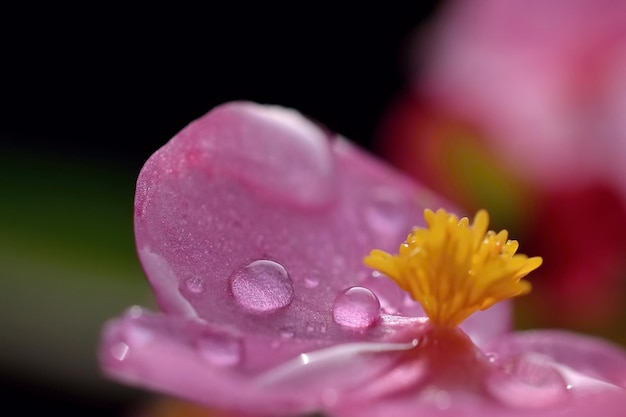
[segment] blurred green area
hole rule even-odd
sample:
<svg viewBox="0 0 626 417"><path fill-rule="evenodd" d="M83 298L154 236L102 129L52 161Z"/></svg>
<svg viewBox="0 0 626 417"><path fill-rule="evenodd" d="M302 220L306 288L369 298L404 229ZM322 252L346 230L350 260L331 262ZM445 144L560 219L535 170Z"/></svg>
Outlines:
<svg viewBox="0 0 626 417"><path fill-rule="evenodd" d="M0 375L4 381L45 391L49 388L62 395L66 393L75 399L108 403L122 402L135 394L127 388L106 380L99 371L96 352L100 332L105 321L116 316L133 304L152 305L151 295L137 259L134 244L132 221L133 198L136 174L111 165L47 154L26 153L0 149L0 330Z"/></svg>

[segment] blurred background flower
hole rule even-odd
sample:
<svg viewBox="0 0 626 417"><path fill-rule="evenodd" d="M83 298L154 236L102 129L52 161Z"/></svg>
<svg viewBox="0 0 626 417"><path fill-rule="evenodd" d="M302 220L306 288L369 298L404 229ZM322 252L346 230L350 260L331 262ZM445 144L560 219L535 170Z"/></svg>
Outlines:
<svg viewBox="0 0 626 417"><path fill-rule="evenodd" d="M612 0L589 0L521 1L479 0L446 2L433 19L414 36L406 52L412 67L405 93L401 94L382 122L378 149L389 159L470 211L484 206L492 212L496 225L514 231L528 253L542 255L545 263L532 280L536 291L518 304L520 326L561 326L607 336L626 344L624 321L626 317L626 102L626 3Z"/></svg>

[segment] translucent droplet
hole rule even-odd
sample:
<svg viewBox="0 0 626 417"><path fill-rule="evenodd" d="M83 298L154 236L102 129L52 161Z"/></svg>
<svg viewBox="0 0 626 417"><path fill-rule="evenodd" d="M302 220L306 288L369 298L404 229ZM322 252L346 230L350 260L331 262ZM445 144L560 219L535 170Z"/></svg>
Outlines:
<svg viewBox="0 0 626 417"><path fill-rule="evenodd" d="M306 277L304 283L307 288L308 288L312 289L318 287L319 283L319 279L318 279L315 277Z"/></svg>
<svg viewBox="0 0 626 417"><path fill-rule="evenodd" d="M232 366L240 363L242 356L242 341L238 338L226 334L206 333L196 339L195 344L200 355L203 359L212 364L220 366Z"/></svg>
<svg viewBox="0 0 626 417"><path fill-rule="evenodd" d="M140 306L135 305L135 306L130 307L128 310L128 314L131 318L136 319L140 318L143 315L144 311Z"/></svg>
<svg viewBox="0 0 626 417"><path fill-rule="evenodd" d="M280 334L281 338L286 339L292 339L295 335L295 331L289 328L285 328L280 330Z"/></svg>
<svg viewBox="0 0 626 417"><path fill-rule="evenodd" d="M569 395L567 384L560 372L551 365L550 359L538 354L528 354L523 356L514 358L502 364L502 368L492 375L487 381L487 389L491 395L507 406L522 408L537 408L549 406L565 401Z"/></svg>
<svg viewBox="0 0 626 417"><path fill-rule="evenodd" d="M203 292L204 290L204 281L199 277L189 277L185 282L187 289L191 292L195 294L199 294Z"/></svg>
<svg viewBox="0 0 626 417"><path fill-rule="evenodd" d="M373 325L380 316L380 302L374 293L369 289L362 287L351 287L338 295L334 303L333 312L334 321L338 324L343 326L355 328L365 328Z"/></svg>
<svg viewBox="0 0 626 417"><path fill-rule="evenodd" d="M123 342L120 342L113 344L110 349L110 352L113 357L120 362L125 360L128 355L130 349L128 345L129 344L127 344Z"/></svg>
<svg viewBox="0 0 626 417"><path fill-rule="evenodd" d="M230 283L232 292L238 304L246 310L259 313L265 313L274 311L287 306L292 302L294 293L292 282L285 268L281 265L275 262L267 260L259 260L251 263L242 269L235 272L231 277Z"/></svg>
<svg viewBox="0 0 626 417"><path fill-rule="evenodd" d="M365 219L367 223L374 231L387 235L395 235L401 231L408 232L403 230L405 228L406 218L402 209L401 201L394 193L384 190L377 191L372 200L366 205L364 213Z"/></svg>

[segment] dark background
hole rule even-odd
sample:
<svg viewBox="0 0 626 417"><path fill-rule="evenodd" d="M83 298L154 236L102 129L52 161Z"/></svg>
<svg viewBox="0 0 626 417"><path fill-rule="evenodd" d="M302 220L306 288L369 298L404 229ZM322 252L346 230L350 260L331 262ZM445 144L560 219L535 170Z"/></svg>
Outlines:
<svg viewBox="0 0 626 417"><path fill-rule="evenodd" d="M131 217L132 182L146 158L192 120L224 101L243 99L293 107L364 146L371 147L377 124L386 108L405 83L405 51L408 35L440 7L439 1L424 1L400 6L386 2L351 8L321 3L295 3L289 7L206 4L201 10L169 6L143 8L74 7L28 5L19 10L0 9L0 153L15 155L35 154L49 160L72 158L127 173L128 213ZM134 395L111 398L97 392L79 394L52 379L39 380L28 375L0 370L3 407L24 413L61 413L65 415L109 415L122 413ZM46 346L41 346L41 354L46 355Z"/></svg>
<svg viewBox="0 0 626 417"><path fill-rule="evenodd" d="M244 99L293 107L357 142L368 145L382 112L404 82L403 50L408 33L437 9L437 2L430 0L401 6L379 3L375 6L332 6L321 3L300 4L285 8L239 5L188 9L167 7L139 9L60 9L57 5L3 14L3 34L0 135L14 146L118 161L136 170L150 154L188 123L218 104L231 100Z"/></svg>

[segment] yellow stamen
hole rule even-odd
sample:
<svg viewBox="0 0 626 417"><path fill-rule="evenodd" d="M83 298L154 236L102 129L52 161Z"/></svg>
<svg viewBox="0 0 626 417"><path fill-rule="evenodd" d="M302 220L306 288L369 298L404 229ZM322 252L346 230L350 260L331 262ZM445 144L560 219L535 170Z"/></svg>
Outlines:
<svg viewBox="0 0 626 417"><path fill-rule="evenodd" d="M427 209L424 213L427 227L414 229L400 247L398 255L392 255L380 250L373 250L364 260L367 265L384 273L421 304L432 323L441 326L456 326L476 311L486 309L500 301L528 293L532 287L529 282L520 280L541 265L543 258L516 254L519 244L514 240L508 240L508 232L504 230L498 233L487 230L489 219L486 210L478 211L471 226L467 217L459 219L441 208L436 212Z"/></svg>

